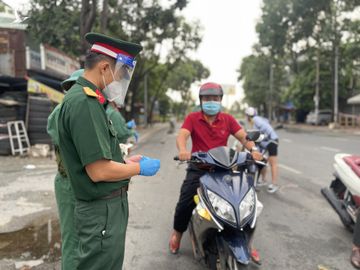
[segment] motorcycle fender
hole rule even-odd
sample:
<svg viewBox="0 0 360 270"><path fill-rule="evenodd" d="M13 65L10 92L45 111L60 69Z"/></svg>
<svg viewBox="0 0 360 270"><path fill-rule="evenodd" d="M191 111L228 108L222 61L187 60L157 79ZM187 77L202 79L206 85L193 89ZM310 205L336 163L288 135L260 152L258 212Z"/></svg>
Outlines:
<svg viewBox="0 0 360 270"><path fill-rule="evenodd" d="M223 235L218 238L219 243L223 251L231 252L232 256L240 263L245 265L249 264L250 260L250 255L248 247L248 240L244 232L242 232L235 235L229 235L227 236Z"/></svg>

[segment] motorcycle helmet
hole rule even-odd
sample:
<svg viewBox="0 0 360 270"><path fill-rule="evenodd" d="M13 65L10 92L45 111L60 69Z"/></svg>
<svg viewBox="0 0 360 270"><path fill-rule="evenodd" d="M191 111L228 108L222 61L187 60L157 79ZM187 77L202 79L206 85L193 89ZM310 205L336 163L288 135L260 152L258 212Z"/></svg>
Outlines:
<svg viewBox="0 0 360 270"><path fill-rule="evenodd" d="M248 107L245 111L245 114L250 117L253 117L257 115L256 109L252 107Z"/></svg>
<svg viewBox="0 0 360 270"><path fill-rule="evenodd" d="M218 84L209 82L204 84L200 87L199 95L200 100L202 96L223 96L223 91L222 87Z"/></svg>

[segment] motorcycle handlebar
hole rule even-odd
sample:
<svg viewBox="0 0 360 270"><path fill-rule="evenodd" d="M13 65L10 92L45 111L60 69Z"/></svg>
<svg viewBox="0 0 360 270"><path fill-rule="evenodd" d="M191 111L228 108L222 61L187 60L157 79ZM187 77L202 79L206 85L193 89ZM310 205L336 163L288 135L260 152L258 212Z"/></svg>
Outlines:
<svg viewBox="0 0 360 270"><path fill-rule="evenodd" d="M179 156L176 156L172 159L175 161L180 161L190 163L202 163L201 161L196 159L193 157L189 160L183 161L179 159Z"/></svg>

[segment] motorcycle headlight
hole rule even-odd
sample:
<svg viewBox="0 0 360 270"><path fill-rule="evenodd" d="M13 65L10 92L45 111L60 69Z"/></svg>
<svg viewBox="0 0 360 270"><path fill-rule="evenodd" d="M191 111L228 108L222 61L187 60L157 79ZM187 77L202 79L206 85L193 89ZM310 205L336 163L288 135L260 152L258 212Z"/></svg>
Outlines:
<svg viewBox="0 0 360 270"><path fill-rule="evenodd" d="M235 212L232 206L225 200L213 192L207 189L207 193L212 207L218 216L232 223L236 223Z"/></svg>
<svg viewBox="0 0 360 270"><path fill-rule="evenodd" d="M255 191L254 189L250 189L250 190L246 195L240 204L239 208L240 214L240 221L242 221L247 217L254 211L255 205Z"/></svg>

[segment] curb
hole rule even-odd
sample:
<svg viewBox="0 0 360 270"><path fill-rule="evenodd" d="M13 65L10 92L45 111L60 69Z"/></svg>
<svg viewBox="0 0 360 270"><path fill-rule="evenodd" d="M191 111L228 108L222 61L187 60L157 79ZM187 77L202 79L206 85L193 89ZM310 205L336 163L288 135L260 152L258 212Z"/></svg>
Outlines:
<svg viewBox="0 0 360 270"><path fill-rule="evenodd" d="M349 130L347 129L332 129L326 128L310 127L312 126L307 127L297 126L293 126L285 125L284 128L285 130L290 132L307 133L324 133L337 135L338 134L349 135L353 135L355 136L360 135L360 129Z"/></svg>

